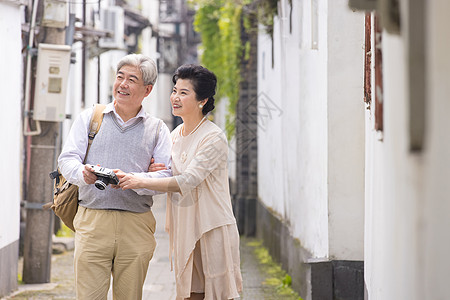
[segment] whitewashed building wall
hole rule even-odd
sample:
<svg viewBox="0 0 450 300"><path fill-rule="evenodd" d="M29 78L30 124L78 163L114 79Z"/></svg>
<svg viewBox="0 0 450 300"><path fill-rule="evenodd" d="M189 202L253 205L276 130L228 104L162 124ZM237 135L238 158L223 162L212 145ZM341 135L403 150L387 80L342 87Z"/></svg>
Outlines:
<svg viewBox="0 0 450 300"><path fill-rule="evenodd" d="M0 200L0 298L17 288L17 279L18 269L17 265L19 246L20 214L20 205L22 194L22 146L23 142L22 127L22 107L23 73L21 27L22 14L19 5L12 2L6 2L0 1L0 39L4 42L0 50L0 65L2 69L0 73L0 80L3 86L2 91L0 116L2 131L2 146L0 150L0 180L2 184Z"/></svg>
<svg viewBox="0 0 450 300"><path fill-rule="evenodd" d="M81 102L81 76L82 44L79 42L73 45L73 50L76 54L77 63L71 66L70 92L67 101L67 113L72 114L72 120L68 120L64 122L63 138L67 135L74 118L83 110L90 107L97 102L107 104L112 100L112 87L115 79L116 67L119 60L128 53L126 50L112 50L104 52L98 57L93 57L88 61L86 69L86 95L84 108ZM171 89L171 79L166 76L158 76L157 82L149 96L143 102L144 109L152 115L162 119L170 126L171 121L171 114L169 100L169 93ZM147 55L156 61L158 58L156 43L156 39L152 34L151 28L147 27L141 34L141 53ZM157 27L159 7L159 1L142 1L141 6L141 13L148 18L153 25ZM71 4L72 11L76 13L80 19L82 15L82 6L77 3ZM101 1L101 7L104 8L111 6L114 1ZM87 6L89 11L98 11L98 4L92 4ZM97 93L98 71L100 71L99 92L100 96L98 100ZM98 61L100 58L100 70L98 70Z"/></svg>
<svg viewBox="0 0 450 300"><path fill-rule="evenodd" d="M267 97L279 110L268 117L261 116L259 121L267 123L258 132L259 166L259 195L264 204L272 208L282 217L290 221L293 235L301 239L305 246L317 257L328 257L331 251L331 256L354 259L362 259L363 219L364 108L362 97L362 61L361 52L363 33L361 25L357 26L363 19L361 14L351 12L346 6L345 1L334 1L329 9L326 2L319 2L318 14L319 28L317 49L313 49L311 35L311 7L309 1L296 1L293 15L300 17L292 19L292 33L289 33L288 16L280 16L275 23L274 47L275 59L274 68L271 67L271 41L269 35L259 34L259 94ZM347 227L350 223L342 224L341 212L349 210L338 207L346 204L355 210L355 220L346 220L355 224L358 232L352 241L345 242L354 254L349 254L345 249L330 249L330 242L338 248L344 246L335 244L344 237L333 230ZM267 100L261 97L260 114L267 114L262 103ZM345 37L340 33L347 30Z"/></svg>
<svg viewBox="0 0 450 300"><path fill-rule="evenodd" d="M346 1L293 1L291 20L288 0L280 2L274 29L274 67L271 62L272 51L271 38L261 30L258 43L258 162L258 195L262 205L284 224L292 240L298 241L302 252L306 252L300 263L344 261L362 262L364 257L364 125L363 78L364 14L350 10ZM309 286L313 270L304 273L303 286ZM312 287L307 288L301 287L301 296L310 299ZM291 255L282 253L281 257Z"/></svg>
<svg viewBox="0 0 450 300"><path fill-rule="evenodd" d="M426 57L425 80L426 85L425 102L425 137L422 152L411 152L409 146L410 86L408 82L409 68L407 35L404 29L399 36L383 32L384 114L385 125L382 135L373 131L373 112L368 112L366 118L366 183L365 282L367 289L368 299L448 299L447 285L450 278L450 260L447 255L450 244L448 229L450 225L449 177L450 173L450 142L448 131L450 124L448 114L450 107L450 62L448 55L450 48L450 22L447 16L450 6L447 0L433 0L425 2L426 19L425 46ZM400 1L402 25L406 29L408 22L417 22L406 14L410 5L417 5L417 1Z"/></svg>

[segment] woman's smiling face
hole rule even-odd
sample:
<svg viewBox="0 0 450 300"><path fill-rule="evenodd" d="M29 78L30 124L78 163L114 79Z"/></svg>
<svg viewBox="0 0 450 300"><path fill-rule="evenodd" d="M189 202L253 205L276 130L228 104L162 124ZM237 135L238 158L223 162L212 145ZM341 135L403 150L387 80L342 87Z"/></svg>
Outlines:
<svg viewBox="0 0 450 300"><path fill-rule="evenodd" d="M170 99L172 106L172 112L174 116L184 117L188 116L201 114L201 108L199 108L200 101L197 100L197 96L195 92L192 84L190 80L186 79L178 79L176 83L173 88L172 95L171 93Z"/></svg>

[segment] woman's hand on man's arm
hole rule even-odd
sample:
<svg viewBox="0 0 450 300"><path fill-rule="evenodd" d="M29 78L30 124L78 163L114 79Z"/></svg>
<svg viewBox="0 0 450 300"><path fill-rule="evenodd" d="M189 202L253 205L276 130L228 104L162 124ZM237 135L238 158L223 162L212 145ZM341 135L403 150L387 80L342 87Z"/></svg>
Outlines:
<svg viewBox="0 0 450 300"><path fill-rule="evenodd" d="M148 172L155 172L163 170L167 170L167 168L164 163L155 163L155 161L153 157L152 156L151 161L148 170Z"/></svg>

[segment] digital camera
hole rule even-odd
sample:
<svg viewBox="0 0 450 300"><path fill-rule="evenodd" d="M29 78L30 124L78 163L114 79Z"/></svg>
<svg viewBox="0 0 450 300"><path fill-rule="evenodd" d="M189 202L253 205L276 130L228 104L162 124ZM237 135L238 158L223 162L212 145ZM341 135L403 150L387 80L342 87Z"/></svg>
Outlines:
<svg viewBox="0 0 450 300"><path fill-rule="evenodd" d="M95 185L98 189L103 190L105 189L108 184L113 184L117 185L119 182L119 180L113 170L106 168L98 166L90 165L91 168L94 169L94 174L97 175L97 180L95 181Z"/></svg>

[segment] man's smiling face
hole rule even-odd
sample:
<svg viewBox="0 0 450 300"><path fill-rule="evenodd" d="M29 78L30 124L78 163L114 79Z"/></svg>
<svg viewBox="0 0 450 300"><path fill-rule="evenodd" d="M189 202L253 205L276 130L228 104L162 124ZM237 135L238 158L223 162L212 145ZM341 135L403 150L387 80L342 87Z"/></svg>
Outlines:
<svg viewBox="0 0 450 300"><path fill-rule="evenodd" d="M117 72L115 81L113 86L114 98L118 105L129 105L135 107L139 107L145 97L149 94L152 89L152 85L144 85L141 73L138 67L133 66L129 65L125 65Z"/></svg>

